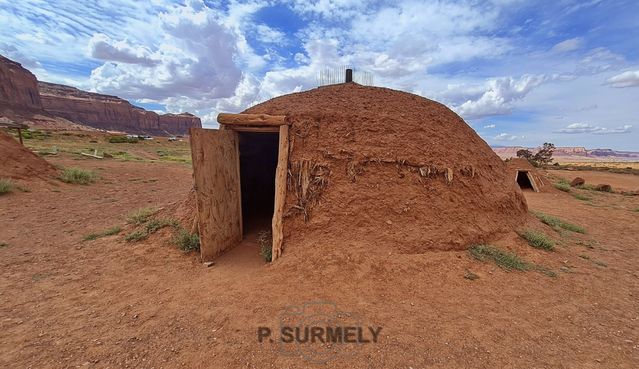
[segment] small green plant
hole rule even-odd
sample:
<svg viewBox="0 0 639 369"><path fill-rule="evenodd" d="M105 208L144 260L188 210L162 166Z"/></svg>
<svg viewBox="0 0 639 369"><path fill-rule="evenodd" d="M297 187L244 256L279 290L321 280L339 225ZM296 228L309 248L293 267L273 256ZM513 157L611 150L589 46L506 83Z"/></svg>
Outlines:
<svg viewBox="0 0 639 369"><path fill-rule="evenodd" d="M566 183L559 182L554 184L554 187L559 190L565 192L570 192L571 190L570 184Z"/></svg>
<svg viewBox="0 0 639 369"><path fill-rule="evenodd" d="M125 240L128 242L135 242L143 240L147 238L148 234L147 233L143 231L137 230L125 236Z"/></svg>
<svg viewBox="0 0 639 369"><path fill-rule="evenodd" d="M78 168L64 168L60 178L64 182L74 184L79 184L86 185L94 182L97 176L93 171L86 170Z"/></svg>
<svg viewBox="0 0 639 369"><path fill-rule="evenodd" d="M272 261L272 235L271 231L260 231L257 238L257 242L260 248L260 254L264 259L265 261L270 262Z"/></svg>
<svg viewBox="0 0 639 369"><path fill-rule="evenodd" d="M556 277L557 273L544 266L528 262L522 259L516 254L504 251L489 245L473 245L469 250L471 256L480 261L491 261L501 268L507 271L515 270L522 271L526 271L531 270L539 272L550 277ZM464 276L464 278L474 280L480 278L477 275L467 270L467 272Z"/></svg>
<svg viewBox="0 0 639 369"><path fill-rule="evenodd" d="M586 190L595 191L595 186L591 184L585 183L587 184L585 184L578 186L578 188Z"/></svg>
<svg viewBox="0 0 639 369"><path fill-rule="evenodd" d="M129 214L127 218L128 223L136 225L140 225L146 223L155 212L155 209L148 207L144 207L146 208L141 208L134 211Z"/></svg>
<svg viewBox="0 0 639 369"><path fill-rule="evenodd" d="M469 250L470 254L476 259L482 261L493 261L501 268L508 271L513 270L525 271L530 269L531 265L523 260L516 254L503 251L489 245L474 245Z"/></svg>
<svg viewBox="0 0 639 369"><path fill-rule="evenodd" d="M559 231L559 229L563 229L579 233L585 233L585 229L581 227L564 221L556 217L539 212L533 212L535 216L545 224L550 226L557 231Z"/></svg>
<svg viewBox="0 0 639 369"><path fill-rule="evenodd" d="M593 240L584 241L580 240L575 243L578 245L583 246L590 249L594 249L596 244L597 244L597 241Z"/></svg>
<svg viewBox="0 0 639 369"><path fill-rule="evenodd" d="M175 220L171 219L150 219L146 225L145 230L148 235L152 234L165 227L171 226L173 227L177 227L179 223Z"/></svg>
<svg viewBox="0 0 639 369"><path fill-rule="evenodd" d="M577 199L583 201L590 201L591 199L590 197L580 194L574 194L573 196Z"/></svg>
<svg viewBox="0 0 639 369"><path fill-rule="evenodd" d="M13 191L15 185L14 184L10 179L3 178L1 179L0 180L0 195L3 195L9 193Z"/></svg>
<svg viewBox="0 0 639 369"><path fill-rule="evenodd" d="M100 238L117 234L121 232L121 227L117 226L113 227L103 231L89 234L82 239L85 241L94 240Z"/></svg>
<svg viewBox="0 0 639 369"><path fill-rule="evenodd" d="M200 246L200 242L198 234L193 234L181 228L173 238L173 243L177 245L179 249L185 252L191 252L189 251L199 250Z"/></svg>
<svg viewBox="0 0 639 369"><path fill-rule="evenodd" d="M527 241L529 245L535 248L541 249L549 251L554 250L555 244L549 237L542 233L534 230L527 230L519 234L521 237Z"/></svg>

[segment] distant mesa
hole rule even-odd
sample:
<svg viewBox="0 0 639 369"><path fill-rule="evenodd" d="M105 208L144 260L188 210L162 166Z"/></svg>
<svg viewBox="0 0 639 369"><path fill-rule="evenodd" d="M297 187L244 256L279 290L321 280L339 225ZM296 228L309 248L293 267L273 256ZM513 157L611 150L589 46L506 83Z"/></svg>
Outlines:
<svg viewBox="0 0 639 369"><path fill-rule="evenodd" d="M553 155L554 157L563 158L571 157L576 158L598 158L605 157L628 160L639 160L639 152L624 151L620 151L609 149L587 149L584 147L556 147ZM493 151L504 159L516 157L516 154L518 150L526 149L532 152L536 152L539 148L531 148L519 146L511 147L505 147L492 147Z"/></svg>
<svg viewBox="0 0 639 369"><path fill-rule="evenodd" d="M88 92L69 86L38 81L34 75L18 63L0 55L0 114L12 118L16 116L29 125L29 117L36 115L43 115L58 117L79 124L99 129L121 131L131 133L157 135L176 135L187 134L190 127L201 127L201 120L191 113L171 114L165 114L161 115L130 104L127 100L114 96Z"/></svg>

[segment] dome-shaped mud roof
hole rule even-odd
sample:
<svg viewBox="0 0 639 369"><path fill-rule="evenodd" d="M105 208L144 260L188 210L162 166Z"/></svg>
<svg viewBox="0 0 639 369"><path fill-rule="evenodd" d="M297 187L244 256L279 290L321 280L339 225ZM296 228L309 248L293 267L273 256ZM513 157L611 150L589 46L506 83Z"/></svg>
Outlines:
<svg viewBox="0 0 639 369"><path fill-rule="evenodd" d="M291 241L309 239L314 235L331 236L338 244L352 240L391 245L402 252L414 253L434 249L463 249L476 242L485 242L498 233L511 230L524 221L527 209L522 193L507 171L504 163L478 135L459 116L442 104L416 95L384 88L362 86L352 83L320 87L307 91L278 97L255 106L244 112L286 116L290 126L289 184L284 225L285 234Z"/></svg>

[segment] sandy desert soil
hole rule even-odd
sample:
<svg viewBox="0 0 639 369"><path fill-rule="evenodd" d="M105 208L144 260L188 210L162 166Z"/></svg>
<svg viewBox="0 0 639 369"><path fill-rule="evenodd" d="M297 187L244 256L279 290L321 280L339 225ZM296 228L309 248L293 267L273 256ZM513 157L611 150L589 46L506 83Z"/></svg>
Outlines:
<svg viewBox="0 0 639 369"><path fill-rule="evenodd" d="M34 184L30 191L0 196L0 359L0 368L316 368L339 367L362 368L525 368L639 368L639 197L586 191L591 199L584 202L567 193L525 194L530 208L560 217L587 229L586 235L557 231L535 224L560 243L554 253L532 249L515 235L500 240L496 245L557 272L556 278L535 272L507 272L490 263L477 262L464 251L430 252L412 255L379 253L380 245L360 244L340 245L333 242L339 235L308 241L310 252L286 255L272 265L262 261L252 239L219 258L213 267L203 267L196 254L184 254L162 238L127 244L121 234L83 242L83 235L123 224L129 211L146 206L162 207L185 196L191 186L191 168L181 163L109 160L75 160L75 156L61 155L48 159L55 165L87 167L98 172L102 178L90 186ZM259 326L276 328L284 307L312 301L332 301L340 310L359 313L367 324L383 327L378 343L365 344L350 356L339 356L325 364L313 364L299 355L288 357L279 354L275 343L258 343L256 331ZM610 173L618 183L633 183L637 177ZM470 272L480 277L476 281L463 278Z"/></svg>
<svg viewBox="0 0 639 369"><path fill-rule="evenodd" d="M594 185L601 184L608 184L612 186L613 190L618 191L639 191L639 175L622 175L600 171L581 171L559 170L553 170L548 173L562 177L570 181L576 177L580 177L585 179L586 183Z"/></svg>

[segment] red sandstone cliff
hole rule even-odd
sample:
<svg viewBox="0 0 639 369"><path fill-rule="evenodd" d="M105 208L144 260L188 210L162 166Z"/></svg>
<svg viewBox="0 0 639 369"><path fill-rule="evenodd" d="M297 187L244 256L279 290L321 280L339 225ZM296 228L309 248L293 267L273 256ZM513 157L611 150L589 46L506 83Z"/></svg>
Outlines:
<svg viewBox="0 0 639 369"><path fill-rule="evenodd" d="M33 115L41 115L65 122L69 126L74 125L63 119L55 118L60 117L79 124L95 128L156 135L187 134L190 127L201 127L201 122L199 118L189 113L159 115L153 112L134 106L127 101L114 96L105 95L83 91L73 87L37 81L36 77L28 70L17 63L0 55L0 115L29 124L33 122Z"/></svg>
<svg viewBox="0 0 639 369"><path fill-rule="evenodd" d="M187 134L190 127L201 127L201 123L199 118L189 113L160 115L154 112L137 107L118 97L83 91L73 87L43 82L39 82L38 86L44 109L51 113L79 123L102 129L123 131L131 133L141 133L158 135L175 134Z"/></svg>
<svg viewBox="0 0 639 369"><path fill-rule="evenodd" d="M0 55L0 106L7 108L7 107L20 110L42 110L42 105L40 97L38 92L37 79L30 71L24 68L18 63L4 57Z"/></svg>

